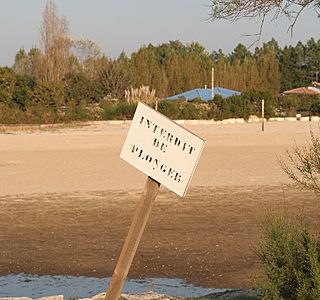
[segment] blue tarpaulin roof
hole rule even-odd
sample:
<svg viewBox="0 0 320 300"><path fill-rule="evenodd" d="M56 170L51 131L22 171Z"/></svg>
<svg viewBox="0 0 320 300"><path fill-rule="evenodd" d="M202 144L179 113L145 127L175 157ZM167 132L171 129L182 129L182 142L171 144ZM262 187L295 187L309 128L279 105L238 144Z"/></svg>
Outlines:
<svg viewBox="0 0 320 300"><path fill-rule="evenodd" d="M198 98L199 98L204 101L207 101L212 100L212 89L198 88L166 98L169 100L177 100L180 98L184 98L188 100L192 100ZM223 98L227 98L234 95L240 95L241 93L237 91L232 90L219 87L215 87L214 90L214 95L219 95L223 97Z"/></svg>

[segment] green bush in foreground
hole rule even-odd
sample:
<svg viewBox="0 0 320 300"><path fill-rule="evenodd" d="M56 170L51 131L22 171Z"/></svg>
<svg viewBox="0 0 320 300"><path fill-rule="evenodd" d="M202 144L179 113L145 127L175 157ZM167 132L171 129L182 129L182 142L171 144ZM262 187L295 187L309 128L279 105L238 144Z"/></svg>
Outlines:
<svg viewBox="0 0 320 300"><path fill-rule="evenodd" d="M284 161L280 161L281 167L291 180L301 188L310 190L314 192L320 197L320 138L311 131L311 141L308 147L299 147L297 146L294 148L292 153L288 152L288 156L290 164L285 163Z"/></svg>
<svg viewBox="0 0 320 300"><path fill-rule="evenodd" d="M266 281L263 286L263 295L262 299L290 299L313 300L320 299L320 239L318 235L312 234L307 221L304 217L300 217L294 220L289 221L288 217L274 217L268 217L264 228L264 239L258 251L258 254L264 267L266 275ZM311 132L311 142L308 147L295 147L292 153L288 152L289 163L285 163L283 159L280 163L284 171L294 183L300 187L314 192L318 197L320 194L320 139Z"/></svg>
<svg viewBox="0 0 320 300"><path fill-rule="evenodd" d="M299 299L304 300L308 299L313 300L320 299L320 241L318 237L311 234L308 225L303 217L299 217L298 221L290 222L284 217L269 217L264 227L264 240L259 249L259 256L264 267L267 279L263 287L263 294L262 299L276 299Z"/></svg>

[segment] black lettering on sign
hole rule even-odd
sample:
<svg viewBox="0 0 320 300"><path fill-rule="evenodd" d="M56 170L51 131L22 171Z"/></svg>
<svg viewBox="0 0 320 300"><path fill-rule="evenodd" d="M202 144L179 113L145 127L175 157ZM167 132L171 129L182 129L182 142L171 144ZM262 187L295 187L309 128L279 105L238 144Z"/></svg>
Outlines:
<svg viewBox="0 0 320 300"><path fill-rule="evenodd" d="M167 130L166 130L162 128L160 131L160 135L164 140L166 138Z"/></svg>
<svg viewBox="0 0 320 300"><path fill-rule="evenodd" d="M193 154L192 153L195 149L193 146L189 145L188 144L189 150L189 154Z"/></svg>
<svg viewBox="0 0 320 300"><path fill-rule="evenodd" d="M189 155L193 154L194 151L195 153L196 148L186 142L181 140L180 138L169 132L165 128L161 128L160 126L149 119L141 115L140 124L143 126L147 128L152 130L153 133L159 136L159 138L165 140L165 141L170 143L177 147L181 150L188 153ZM160 147L163 152L165 152L165 148L167 148L167 146L162 146ZM160 143L158 146L155 145L153 146L159 147Z"/></svg>
<svg viewBox="0 0 320 300"><path fill-rule="evenodd" d="M175 181L180 182L181 178L181 174L176 173L174 180L177 180Z"/></svg>
<svg viewBox="0 0 320 300"><path fill-rule="evenodd" d="M131 153L139 158L147 164L154 170L157 170L162 173L166 175L176 182L180 182L181 180L182 175L174 169L168 166L163 162L162 162L157 158L145 153L144 150L135 145L131 145ZM161 143L161 146L159 140L155 140L154 143L157 147L160 145L160 150L162 145L167 146L163 143Z"/></svg>
<svg viewBox="0 0 320 300"><path fill-rule="evenodd" d="M164 154L166 151L167 145L165 143L161 142L156 138L155 138L153 142L153 146L157 147L155 148L160 148L160 149Z"/></svg>
<svg viewBox="0 0 320 300"><path fill-rule="evenodd" d="M157 167L158 169L158 159L154 159L153 164L153 169L154 171Z"/></svg>
<svg viewBox="0 0 320 300"><path fill-rule="evenodd" d="M179 138L177 137L176 136L174 143L175 146L179 147L181 142Z"/></svg>
<svg viewBox="0 0 320 300"><path fill-rule="evenodd" d="M162 172L166 172L167 168L168 167L164 164L161 164L160 169Z"/></svg>

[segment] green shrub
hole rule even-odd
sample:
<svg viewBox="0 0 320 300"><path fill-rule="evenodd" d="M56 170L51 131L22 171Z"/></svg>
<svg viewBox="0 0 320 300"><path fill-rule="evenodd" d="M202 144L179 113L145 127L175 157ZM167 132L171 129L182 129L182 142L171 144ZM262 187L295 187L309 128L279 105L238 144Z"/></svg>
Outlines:
<svg viewBox="0 0 320 300"><path fill-rule="evenodd" d="M84 73L69 73L65 76L64 83L64 100L67 105L69 102L73 102L80 106L80 102L88 104L93 103L97 103L103 96L103 91L101 85L97 82L91 79L86 77Z"/></svg>
<svg viewBox="0 0 320 300"><path fill-rule="evenodd" d="M102 108L103 108L103 118L106 120L130 120L133 118L137 105L136 103L119 102L113 103L109 102L111 103L105 103Z"/></svg>
<svg viewBox="0 0 320 300"><path fill-rule="evenodd" d="M288 218L283 217L269 217L264 227L264 239L258 251L258 254L264 267L267 281L265 281L263 299L308 299L313 300L320 299L320 239L318 235L311 234L311 231L305 218L300 216L297 220L289 222ZM280 161L281 167L291 180L300 187L313 191L318 197L320 193L320 139L311 132L311 142L308 147L295 147L292 153L288 152L289 162Z"/></svg>
<svg viewBox="0 0 320 300"><path fill-rule="evenodd" d="M280 115L285 116L294 116L298 113L302 115L303 116L309 116L311 112L317 113L316 103L319 101L319 97L312 95L289 95L287 96L279 96L277 100L278 100L277 107L277 109Z"/></svg>
<svg viewBox="0 0 320 300"><path fill-rule="evenodd" d="M311 104L310 109L311 113L312 111L312 114L318 114L316 115L320 114L320 99L315 101Z"/></svg>
<svg viewBox="0 0 320 300"><path fill-rule="evenodd" d="M178 119L208 119L208 104L200 99L195 99L191 101L181 100L161 100L159 103L159 111L171 119L177 120Z"/></svg>
<svg viewBox="0 0 320 300"><path fill-rule="evenodd" d="M158 108L159 112L160 112L168 117L168 118L173 119L179 119L180 113L180 105L182 101L183 100L178 100L174 101L170 100L162 100L158 102L160 103L159 104ZM183 102L185 102L184 100Z"/></svg>
<svg viewBox="0 0 320 300"><path fill-rule="evenodd" d="M241 118L248 119L251 114L253 110L253 106L249 99L240 95L236 95L228 98L224 98L220 96L214 96L213 102L209 111L209 115L213 117L214 119L219 120L230 118Z"/></svg>
<svg viewBox="0 0 320 300"><path fill-rule="evenodd" d="M184 102L181 108L179 116L179 119L191 120L200 119L206 119L207 117L207 104L202 101L196 100L193 101Z"/></svg>
<svg viewBox="0 0 320 300"><path fill-rule="evenodd" d="M15 81L15 74L12 69L11 69L7 67L0 67L0 103L4 103L8 105L11 105L12 96L14 91Z"/></svg>
<svg viewBox="0 0 320 300"><path fill-rule="evenodd" d="M32 78L25 75L16 75L14 89L12 95L11 102L11 106L15 106L22 110L22 111L26 111L27 107L29 104L30 100L30 96L32 93L36 85L35 81Z"/></svg>
<svg viewBox="0 0 320 300"><path fill-rule="evenodd" d="M27 119L26 113L16 107L11 107L5 104L0 102L0 124L9 124L26 123Z"/></svg>
<svg viewBox="0 0 320 300"><path fill-rule="evenodd" d="M271 299L299 299L303 300L308 299L313 300L320 299L320 241L318 237L311 234L309 227L304 217L299 216L298 221L288 222L288 218L281 217L269 217L264 227L264 240L260 247L258 254L265 270L266 276L266 280L263 286L263 294L262 299L268 300Z"/></svg>
<svg viewBox="0 0 320 300"><path fill-rule="evenodd" d="M94 120L94 114L89 112L87 108L86 101L83 101L77 102L73 100L69 100L64 109L59 112L59 113L64 122L79 121Z"/></svg>
<svg viewBox="0 0 320 300"><path fill-rule="evenodd" d="M243 93L241 95L243 98L250 102L250 106L251 112L249 112L253 115L261 116L261 104L262 98L264 101L264 114L266 118L269 118L275 115L275 110L276 98L271 94L267 92L251 90Z"/></svg>

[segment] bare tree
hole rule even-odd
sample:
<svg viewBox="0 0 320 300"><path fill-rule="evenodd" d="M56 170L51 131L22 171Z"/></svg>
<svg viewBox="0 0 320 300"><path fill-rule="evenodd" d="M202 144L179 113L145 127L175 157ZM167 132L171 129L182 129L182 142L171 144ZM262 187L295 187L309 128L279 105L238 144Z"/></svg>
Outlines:
<svg viewBox="0 0 320 300"><path fill-rule="evenodd" d="M41 44L42 56L38 66L38 79L45 81L53 81L58 82L62 80L68 69L68 62L70 54L71 41L69 37L68 21L67 21L66 17L58 15L57 8L53 0L47 2L43 15L43 19L41 27Z"/></svg>
<svg viewBox="0 0 320 300"><path fill-rule="evenodd" d="M99 79L107 96L116 99L125 99L125 90L132 84L131 78L128 72L118 61L111 60L104 58L100 60L100 64L98 68L100 77Z"/></svg>
<svg viewBox="0 0 320 300"><path fill-rule="evenodd" d="M288 152L289 163L287 163L282 159L280 160L280 164L285 173L289 176L289 178L299 186L306 189L313 191L319 196L320 194L320 140L319 136L315 136L313 132L311 132L311 140L310 144L306 147L299 147L297 146L294 148L292 153Z"/></svg>
<svg viewBox="0 0 320 300"><path fill-rule="evenodd" d="M87 38L83 38L72 41L72 52L75 57L77 62L80 66L81 70L85 72L89 78L93 79L97 77L97 68L102 57L102 52L100 48L96 43L91 40Z"/></svg>
<svg viewBox="0 0 320 300"><path fill-rule="evenodd" d="M292 31L300 15L305 9L313 7L319 16L317 9L320 9L320 0L211 0L210 9L211 9L210 16L211 20L222 19L232 21L236 21L242 18L258 18L261 22L260 31L256 34L260 38L265 19L268 15L272 16L273 20L281 16L287 17L291 22L289 29Z"/></svg>
<svg viewBox="0 0 320 300"><path fill-rule="evenodd" d="M73 40L72 43L73 51L79 62L79 63L83 64L87 61L90 60L94 60L100 58L101 58L102 55L100 47L94 42L91 40L87 38L79 38L81 39Z"/></svg>

